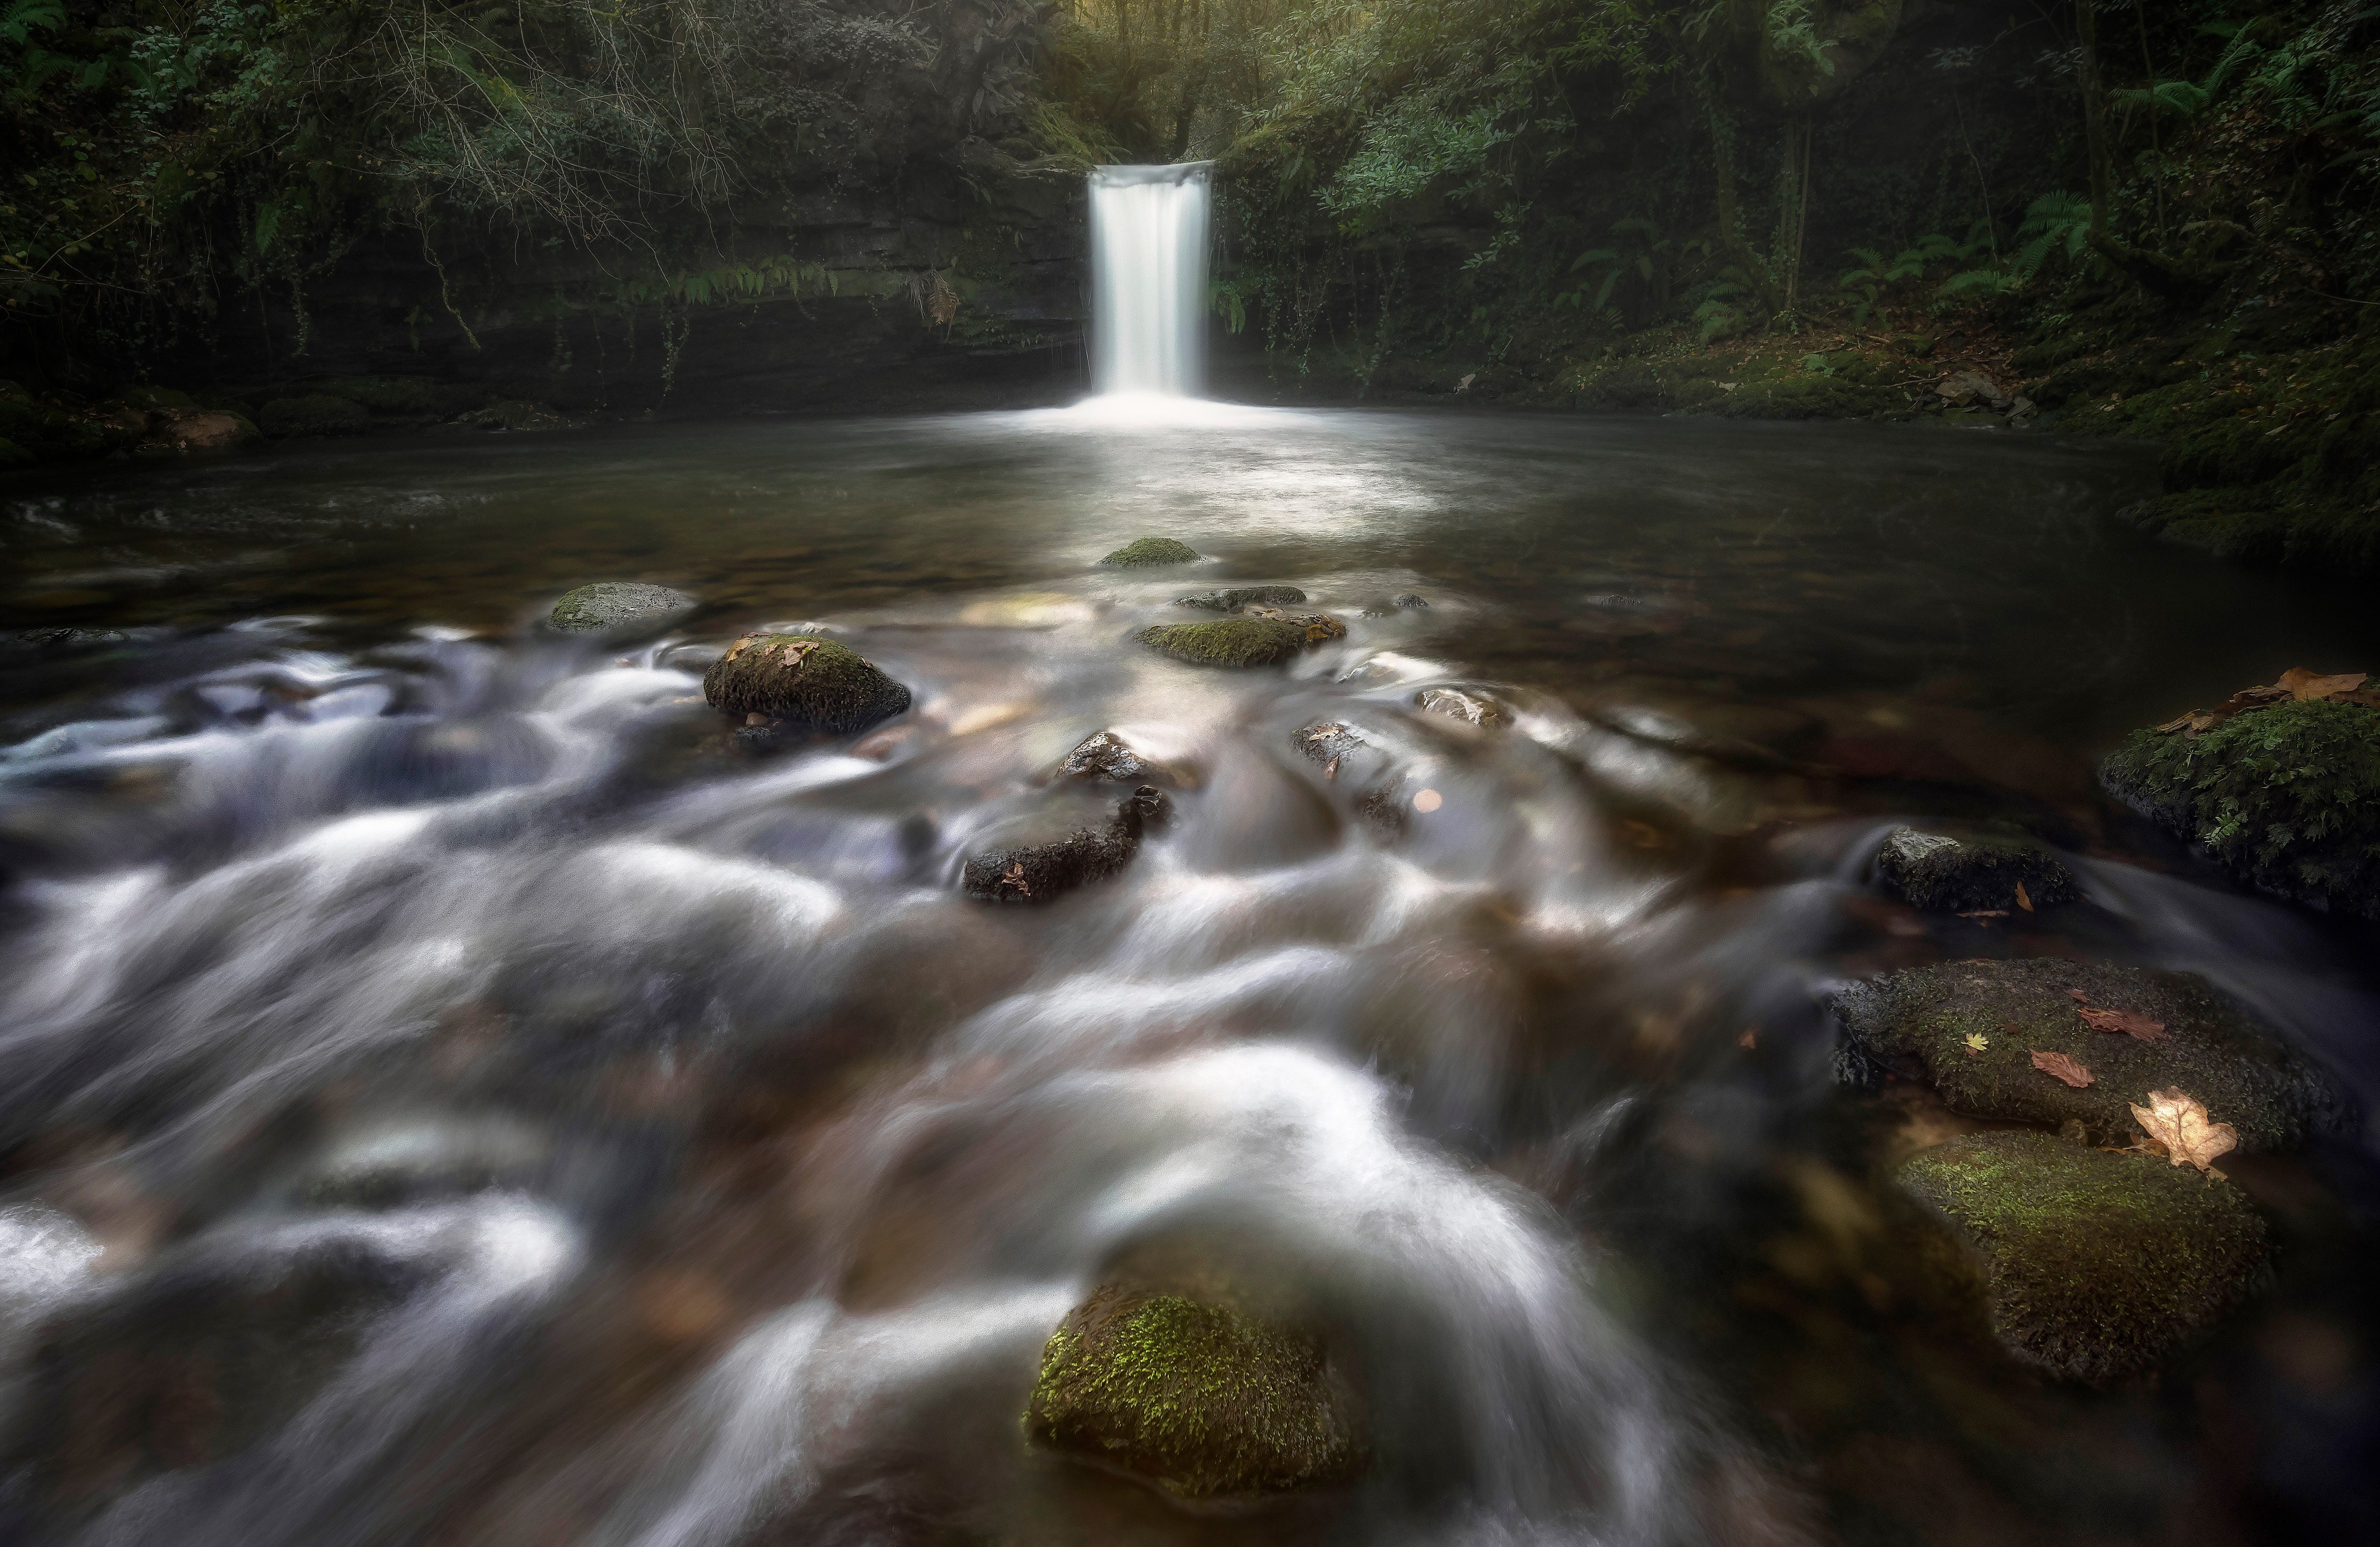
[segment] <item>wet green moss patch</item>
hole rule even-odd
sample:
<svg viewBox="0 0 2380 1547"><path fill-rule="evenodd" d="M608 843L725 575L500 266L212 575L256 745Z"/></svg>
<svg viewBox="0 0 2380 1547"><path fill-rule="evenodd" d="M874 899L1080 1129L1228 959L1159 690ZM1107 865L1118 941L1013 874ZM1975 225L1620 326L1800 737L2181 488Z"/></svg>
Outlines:
<svg viewBox="0 0 2380 1547"><path fill-rule="evenodd" d="M1244 669L1272 664L1291 658L1308 645L1307 629L1278 619L1242 615L1211 622L1153 626L1137 635L1140 642L1191 664Z"/></svg>
<svg viewBox="0 0 2380 1547"><path fill-rule="evenodd" d="M2204 848L2231 872L2253 885L2322 907L2380 920L2380 711L2359 704L2312 700L2276 703L2235 714L2201 734L2163 730L2136 731L2103 765L2107 786L2126 803Z"/></svg>
<svg viewBox="0 0 2380 1547"><path fill-rule="evenodd" d="M1360 1470L1366 1456L1351 1404L1315 1338L1296 1329L1184 1297L1107 1286L1069 1314L1049 1341L1025 1419L1027 1436L1037 1444L1120 1469L1181 1500L1202 1501L1267 1495L1342 1480Z"/></svg>
<svg viewBox="0 0 2380 1547"><path fill-rule="evenodd" d="M908 709L911 691L844 645L815 635L757 634L739 640L705 673L704 695L713 708L739 716L757 713L780 719L796 730L841 734L856 732Z"/></svg>
<svg viewBox="0 0 2380 1547"><path fill-rule="evenodd" d="M1153 537L1137 540L1111 553L1099 561L1103 566L1145 566L1172 565L1192 562L1201 557L1196 551L1173 539Z"/></svg>
<svg viewBox="0 0 2380 1547"><path fill-rule="evenodd" d="M1842 990L1834 1002L1844 1035L1838 1064L1846 1079L1864 1085L1893 1073L1932 1085L1952 1109L1969 1116L2058 1127L2076 1122L2095 1143L2129 1144L2140 1138L2128 1108L2153 1090L2178 1086L2238 1130L2242 1151L2279 1151L2299 1145L2313 1133L2347 1130L2353 1123L2348 1102L2329 1078L2286 1046L2235 1002L2195 975L2054 960L1984 961L1976 959L1893 973ZM2131 1013L2162 1025L2164 1035L2151 1041L2094 1029L2079 1013L2082 1006ZM2066 1054L2092 1071L2093 1084L2074 1089L2032 1066L2034 1051Z"/></svg>
<svg viewBox="0 0 2380 1547"><path fill-rule="evenodd" d="M1999 1132L1962 1137L1912 1156L1895 1172L1897 1183L1968 1248L1967 1268L1981 1279L1993 1333L2012 1356L2060 1377L2099 1384L2147 1369L2186 1336L2215 1322L2255 1288L2266 1256L2264 1221L2237 1186L2150 1156L2087 1148L2040 1133Z"/></svg>

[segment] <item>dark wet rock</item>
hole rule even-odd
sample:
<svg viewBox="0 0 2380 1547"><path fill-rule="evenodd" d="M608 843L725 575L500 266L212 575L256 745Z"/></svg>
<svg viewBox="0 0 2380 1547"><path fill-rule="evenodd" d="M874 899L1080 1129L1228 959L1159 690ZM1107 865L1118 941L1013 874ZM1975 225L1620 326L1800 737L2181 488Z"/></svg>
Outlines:
<svg viewBox="0 0 2380 1547"><path fill-rule="evenodd" d="M2005 1131L1965 1136L1910 1157L1894 1174L1899 1186L1947 1228L1958 1246L1940 1255L1949 1273L1976 1280L1996 1337L2011 1355L2058 1377L2099 1384L2145 1370L2186 1336L2216 1322L2257 1286L2267 1253L2265 1223L2238 1186L2154 1156L2094 1149L2046 1134Z"/></svg>
<svg viewBox="0 0 2380 1547"><path fill-rule="evenodd" d="M1417 593L1408 592L1400 594L1393 599L1393 606L1401 610L1427 610L1431 604Z"/></svg>
<svg viewBox="0 0 2380 1547"><path fill-rule="evenodd" d="M1111 730L1101 730L1088 737L1070 751L1061 765L1061 773L1069 777L1132 782L1144 778L1148 771L1148 764Z"/></svg>
<svg viewBox="0 0 2380 1547"><path fill-rule="evenodd" d="M1252 603L1277 607L1301 606L1308 600L1303 590L1290 586L1260 586L1258 587L1215 590L1176 599L1175 605L1223 612L1234 612Z"/></svg>
<svg viewBox="0 0 2380 1547"><path fill-rule="evenodd" d="M565 594L556 603L548 619L549 627L560 632L592 634L611 639L660 631L692 613L698 604L694 598L668 587L637 582L605 581L582 586Z"/></svg>
<svg viewBox="0 0 2380 1547"><path fill-rule="evenodd" d="M2194 975L2048 959L1954 962L1893 973L1844 989L1834 998L1843 1034L1838 1069L1850 1083L1872 1084L1889 1073L1920 1079L1935 1088L1952 1109L1967 1115L2058 1127L2076 1121L2094 1143L2128 1145L2141 1137L2128 1108L2157 1090L2177 1086L2237 1129L2242 1151L2278 1151L2300 1145L2314 1133L2350 1131L2353 1112L2337 1087L2227 995ZM2152 1041L2094 1029L2079 1012L2084 1004L2093 1009L2127 1011L2162 1024L2165 1035ZM2065 1054L2091 1070L2095 1083L2077 1090L2032 1066L2034 1051Z"/></svg>
<svg viewBox="0 0 2380 1547"><path fill-rule="evenodd" d="M261 441L262 436L257 426L242 415L234 411L176 406L152 413L152 444L168 449L184 451L233 449Z"/></svg>
<svg viewBox="0 0 2380 1547"><path fill-rule="evenodd" d="M1185 544L1169 538L1143 538L1114 551L1099 561L1102 565L1126 566L1163 566L1192 562L1201 555Z"/></svg>
<svg viewBox="0 0 2380 1547"><path fill-rule="evenodd" d="M17 636L18 642L30 647L53 650L88 649L128 643L131 636L118 630L56 627L24 631Z"/></svg>
<svg viewBox="0 0 2380 1547"><path fill-rule="evenodd" d="M844 644L812 635L756 634L741 638L707 670L703 683L706 700L724 713L769 715L798 732L856 733L908 709L911 691Z"/></svg>
<svg viewBox="0 0 2380 1547"><path fill-rule="evenodd" d="M1396 794L1397 777L1389 753L1351 725L1337 720L1308 723L1292 737L1293 745L1300 754L1319 766L1325 781L1349 791L1354 810L1382 836L1392 837L1404 833L1407 824L1406 803Z"/></svg>
<svg viewBox="0 0 2380 1547"><path fill-rule="evenodd" d="M1145 831L1163 827L1171 810L1163 792L1143 785L1120 805L1113 818L1103 828L1081 828L1057 841L990 852L968 859L962 872L962 889L970 896L985 902L1030 904L1051 901L1084 885L1108 878L1122 871L1137 854Z"/></svg>
<svg viewBox="0 0 2380 1547"><path fill-rule="evenodd" d="M263 433L276 439L358 434L369 429L370 415L362 406L350 400L323 394L314 394L276 399L264 404L258 419Z"/></svg>
<svg viewBox="0 0 2380 1547"><path fill-rule="evenodd" d="M1342 1481L1358 1474L1366 1460L1353 1402L1317 1340L1297 1329L1184 1297L1108 1285L1069 1314L1048 1343L1025 1418L1033 1443L1123 1472L1177 1499L1192 1502L1255 1498Z"/></svg>
<svg viewBox="0 0 2380 1547"><path fill-rule="evenodd" d="M1250 668L1273 664L1294 656L1307 646L1306 631L1302 627L1276 619L1244 615L1212 622L1153 626L1137 635L1139 641L1191 664L1235 668Z"/></svg>
<svg viewBox="0 0 2380 1547"><path fill-rule="evenodd" d="M1937 911L2017 909L2016 887L2024 887L2026 902L2039 907L2073 900L2080 893L2069 870L2045 847L2022 834L1962 831L1956 835L1921 832L1904 825L1887 835L1876 859L1883 881L1920 909Z"/></svg>
<svg viewBox="0 0 2380 1547"><path fill-rule="evenodd" d="M1415 705L1424 711L1480 727L1495 727L1507 724L1510 717L1503 708L1485 696L1454 688L1442 687L1425 689L1416 695Z"/></svg>
<svg viewBox="0 0 2380 1547"><path fill-rule="evenodd" d="M2164 727L2135 732L2103 765L2102 780L2119 799L2205 850L2234 875L2250 884L2325 908L2380 920L2380 708L2326 700L2284 700L2240 710L2198 731L2187 717Z"/></svg>
<svg viewBox="0 0 2380 1547"><path fill-rule="evenodd" d="M1249 603L1243 608L1243 615L1282 623L1300 629L1305 644L1316 645L1344 637L1347 629L1340 620L1325 613L1314 611L1294 611L1262 603Z"/></svg>

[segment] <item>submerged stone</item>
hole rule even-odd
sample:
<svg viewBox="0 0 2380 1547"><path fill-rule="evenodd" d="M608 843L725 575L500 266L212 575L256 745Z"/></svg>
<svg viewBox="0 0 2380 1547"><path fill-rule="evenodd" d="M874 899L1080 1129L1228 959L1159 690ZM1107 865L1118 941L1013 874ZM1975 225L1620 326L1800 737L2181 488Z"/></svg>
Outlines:
<svg viewBox="0 0 2380 1547"><path fill-rule="evenodd" d="M1407 592L1400 594L1393 599L1393 606L1400 610L1427 610L1431 604L1417 593Z"/></svg>
<svg viewBox="0 0 2380 1547"><path fill-rule="evenodd" d="M691 613L698 605L694 598L668 587L637 582L602 581L582 586L565 594L555 604L547 622L556 631L617 637L638 632L658 631Z"/></svg>
<svg viewBox="0 0 2380 1547"><path fill-rule="evenodd" d="M1253 1498L1345 1480L1359 1472L1366 1458L1351 1402L1317 1340L1302 1332L1222 1306L1109 1285L1069 1314L1047 1344L1025 1419L1029 1439L1052 1450L1113 1468L1186 1502Z"/></svg>
<svg viewBox="0 0 2380 1547"><path fill-rule="evenodd" d="M2151 1156L2092 1149L2039 1132L1995 1132L1962 1137L1912 1156L1894 1174L1900 1188L1943 1224L1961 1246L1949 1271L1978 1279L1993 1333L2009 1353L2056 1376L2098 1384L2146 1369L2189 1334L2214 1323L2254 1288L2266 1256L2265 1222L2239 1187Z"/></svg>
<svg viewBox="0 0 2380 1547"><path fill-rule="evenodd" d="M1059 767L1061 775L1075 780L1136 784L1149 782L1178 785L1188 783L1179 771L1136 749L1113 729L1103 729L1087 737L1069 752Z"/></svg>
<svg viewBox="0 0 2380 1547"><path fill-rule="evenodd" d="M1955 962L1888 974L1842 990L1833 1003L1843 1030L1838 1071L1852 1083L1871 1084L1891 1072L1933 1085L1953 1110L1972 1116L2058 1127L2076 1122L2094 1143L2130 1144L2141 1137L2129 1110L2156 1090L2178 1086L2238 1130L2241 1151L2278 1151L2300 1145L2314 1133L2347 1131L2352 1113L2338 1088L2227 995L2194 975L2040 959ZM2153 1041L2094 1029L2081 1011L2126 1011L2162 1027ZM2089 1069L2094 1083L2075 1089L2032 1065L2035 1051L2065 1054Z"/></svg>
<svg viewBox="0 0 2380 1547"><path fill-rule="evenodd" d="M2360 703L2309 700L2247 708L2197 733L2183 720L2160 729L2137 731L2103 764L2102 779L2112 793L2142 813L2205 849L2231 873L2252 885L2317 906L2380 920L2380 710Z"/></svg>
<svg viewBox="0 0 2380 1547"><path fill-rule="evenodd" d="M1153 626L1137 635L1139 641L1191 664L1235 668L1248 668L1273 664L1295 655L1307 646L1305 629L1277 619L1245 615L1211 622Z"/></svg>
<svg viewBox="0 0 2380 1547"><path fill-rule="evenodd" d="M740 639L707 670L704 679L705 697L713 708L731 714L759 713L783 720L795 729L841 735L857 732L908 709L911 691L844 645L813 635L756 634Z"/></svg>
<svg viewBox="0 0 2380 1547"><path fill-rule="evenodd" d="M1483 696L1450 688L1434 688L1421 691L1415 700L1415 705L1424 711L1480 727L1499 726L1507 723L1509 716L1500 705Z"/></svg>
<svg viewBox="0 0 2380 1547"><path fill-rule="evenodd" d="M1922 910L1949 911L2017 908L2016 887L2025 888L2024 902L2038 907L2070 901L2080 894L2070 871L2046 847L2022 834L1967 832L1955 836L1901 827L1887 836L1876 859L1884 882Z"/></svg>
<svg viewBox="0 0 2380 1547"><path fill-rule="evenodd" d="M1304 591L1291 586L1258 586L1260 587L1215 590L1176 599L1174 605L1232 613L1251 603L1280 607L1303 605L1307 599Z"/></svg>
<svg viewBox="0 0 2380 1547"><path fill-rule="evenodd" d="M1163 794L1153 786L1142 786L1123 801L1104 829L1081 828L1056 841L990 852L968 859L962 871L962 888L968 896L985 902L1030 904L1049 902L1080 887L1121 872L1136 855L1146 829L1163 826L1171 810Z"/></svg>
<svg viewBox="0 0 2380 1547"><path fill-rule="evenodd" d="M1114 551L1099 561L1102 565L1126 566L1162 566L1196 561L1201 555L1185 544L1169 538L1143 538Z"/></svg>

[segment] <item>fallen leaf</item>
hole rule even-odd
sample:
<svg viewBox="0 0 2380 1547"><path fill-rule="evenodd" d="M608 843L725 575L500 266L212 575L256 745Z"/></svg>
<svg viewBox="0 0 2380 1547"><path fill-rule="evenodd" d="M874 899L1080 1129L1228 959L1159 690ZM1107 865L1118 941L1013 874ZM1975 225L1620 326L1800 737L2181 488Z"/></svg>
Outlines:
<svg viewBox="0 0 2380 1547"><path fill-rule="evenodd" d="M2053 1051L2032 1050L2031 1062L2034 1068L2050 1075L2075 1089L2086 1088L2094 1083L2094 1076L2087 1067L2068 1054Z"/></svg>
<svg viewBox="0 0 2380 1547"><path fill-rule="evenodd" d="M2088 1001L2085 992L2076 988L2070 988L2065 993L2079 1005L2087 1005Z"/></svg>
<svg viewBox="0 0 2380 1547"><path fill-rule="evenodd" d="M1971 1056L1978 1054L1988 1048L1988 1038L1984 1033L1971 1033L1964 1040L1966 1049Z"/></svg>
<svg viewBox="0 0 2380 1547"><path fill-rule="evenodd" d="M2016 884L2014 892L2014 899L2018 907L2028 913L2034 911L2034 906L2022 883L2019 881Z"/></svg>
<svg viewBox="0 0 2380 1547"><path fill-rule="evenodd" d="M1738 1044L1740 1048L1749 1051L1756 1048L1756 1028L1746 1028L1738 1039Z"/></svg>
<svg viewBox="0 0 2380 1547"><path fill-rule="evenodd" d="M2084 1006L2077 1009L2081 1017L2095 1030L2129 1036L2138 1041L2150 1041L2168 1039L2164 1024L2133 1012Z"/></svg>
<svg viewBox="0 0 2380 1547"><path fill-rule="evenodd" d="M2212 1161L2237 1147L2237 1131L2228 1124L2214 1122L2204 1105L2176 1088L2150 1092L2148 1108L2128 1103L2131 1112L2147 1137L2148 1143L2166 1154L2172 1165L2193 1164L2203 1173L2208 1171Z"/></svg>
<svg viewBox="0 0 2380 1547"><path fill-rule="evenodd" d="M2319 676L2301 667L2293 667L2282 675L2276 686L2286 689L2296 701L2317 700L2353 691L2362 687L2369 675L2362 672Z"/></svg>

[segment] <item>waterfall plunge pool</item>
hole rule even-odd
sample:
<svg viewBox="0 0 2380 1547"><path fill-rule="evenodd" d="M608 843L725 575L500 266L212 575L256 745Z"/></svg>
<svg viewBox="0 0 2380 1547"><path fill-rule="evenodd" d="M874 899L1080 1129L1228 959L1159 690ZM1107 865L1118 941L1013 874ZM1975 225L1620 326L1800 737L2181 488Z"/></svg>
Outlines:
<svg viewBox="0 0 2380 1547"><path fill-rule="evenodd" d="M20 482L0 503L10 619L115 634L1 655L0 1375L11 1426L0 1536L32 1542L1431 1542L1916 1540L2146 1541L2229 1517L2352 1525L2375 1338L2368 1243L2338 1217L2374 1201L2361 1151L2321 1154L2283 1177L2306 1197L2276 1288L2156 1383L2104 1394L2044 1384L1950 1337L1907 1299L1862 1158L1900 1120L1831 1083L1825 988L1886 968L1973 956L2047 955L2190 966L2248 995L2370 1102L2380 1075L2371 935L2232 890L2095 792L2093 761L2119 734L2299 664L2346 670L2380 659L2380 624L2314 579L2257 574L2140 541L2106 517L2151 476L2129 450L1874 427L1215 408L1203 425L1123 428L1076 411L314 445L261 458ZM1016 1419L1050 1329L1120 1253L1206 1250L1319 1307L1362 1380L1375 1465L1348 1489L1268 1514L1204 1516L1026 1450ZM1055 761L1100 726L1122 726L1179 770L1175 820L1123 876L1042 910L985 908L953 889L961 857L1046 803ZM698 697L708 649L765 622L820 622L915 689L913 711L881 730L766 760L741 756ZM1864 859L1896 819L2008 814L2054 836L2086 879L2086 902L2009 923L1925 919L1874 889ZM1298 585L1350 631L1284 671L1202 675L1131 641L1188 592L1258 581ZM1291 738L1317 719L1382 726L1423 763L1439 802L1386 839L1335 807ZM613 576L681 586L704 610L658 644L593 650L528 627L567 587ZM1493 734L1421 718L1414 696L1439 684L1495 694L1517 713ZM1206 555L1176 569L1102 570L1108 550L1162 533Z"/></svg>

